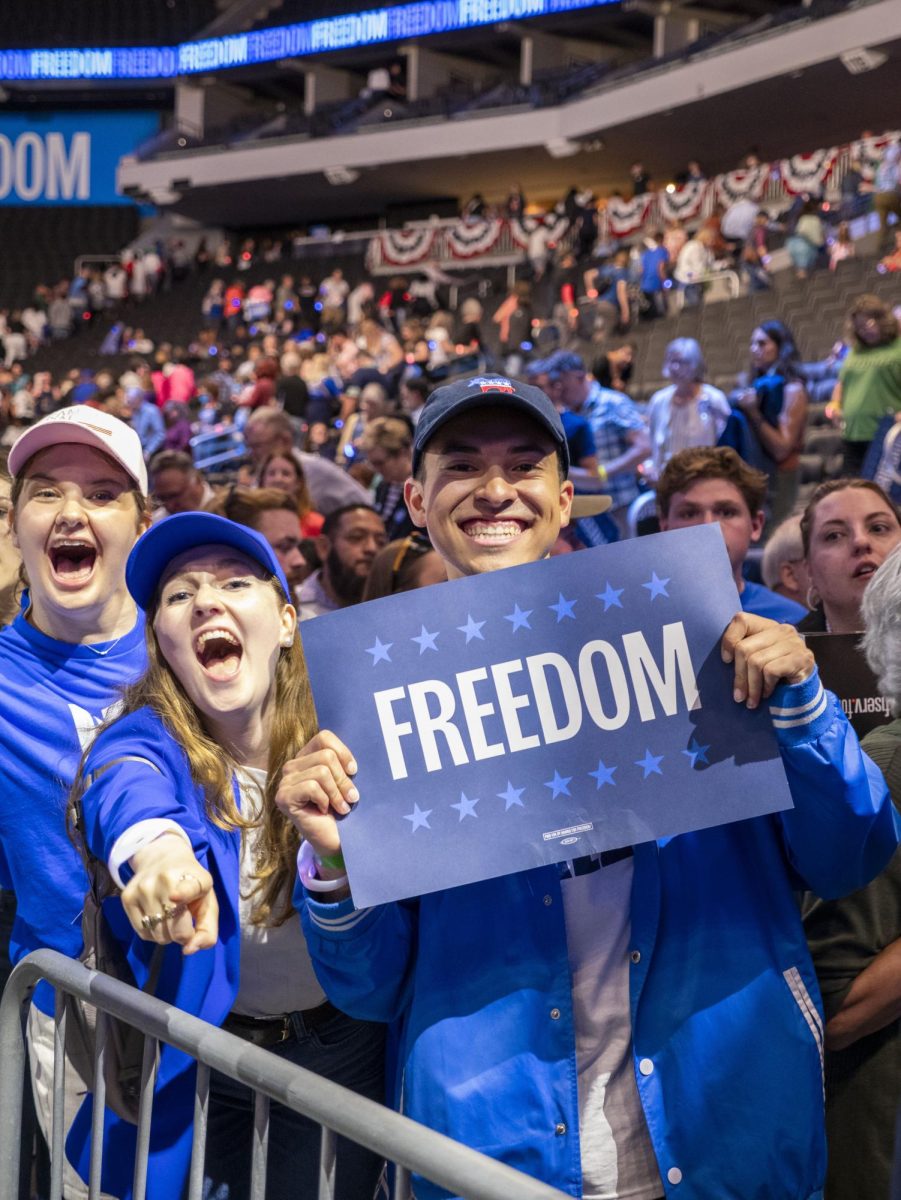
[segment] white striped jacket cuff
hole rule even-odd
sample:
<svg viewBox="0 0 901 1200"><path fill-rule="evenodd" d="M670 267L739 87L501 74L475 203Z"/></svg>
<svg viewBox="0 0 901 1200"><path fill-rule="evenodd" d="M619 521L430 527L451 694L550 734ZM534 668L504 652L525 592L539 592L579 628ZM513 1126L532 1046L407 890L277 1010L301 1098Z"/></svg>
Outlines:
<svg viewBox="0 0 901 1200"><path fill-rule="evenodd" d="M802 683L793 685L783 684L776 688L770 701L769 709L778 740L781 745L793 746L813 740L823 735L836 718L832 694L823 688L818 674L816 671Z"/></svg>

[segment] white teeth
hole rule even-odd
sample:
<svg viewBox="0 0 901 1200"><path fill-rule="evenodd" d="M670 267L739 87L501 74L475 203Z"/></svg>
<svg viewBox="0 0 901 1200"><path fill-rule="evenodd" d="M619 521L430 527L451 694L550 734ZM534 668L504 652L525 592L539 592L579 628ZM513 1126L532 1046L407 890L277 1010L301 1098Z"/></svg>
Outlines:
<svg viewBox="0 0 901 1200"><path fill-rule="evenodd" d="M519 535L521 531L519 524L515 522L507 521L505 522L472 522L467 525L465 531L468 536L475 538L513 538Z"/></svg>
<svg viewBox="0 0 901 1200"><path fill-rule="evenodd" d="M224 630L209 630L201 634L197 640L197 645L198 649L202 649L206 642L212 639L222 639L237 647L239 644L238 640L229 632Z"/></svg>

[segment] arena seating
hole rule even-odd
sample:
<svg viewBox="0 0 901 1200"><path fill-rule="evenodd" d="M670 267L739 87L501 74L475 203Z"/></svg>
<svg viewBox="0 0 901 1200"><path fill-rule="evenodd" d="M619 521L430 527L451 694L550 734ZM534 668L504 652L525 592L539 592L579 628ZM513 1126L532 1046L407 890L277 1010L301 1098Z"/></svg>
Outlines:
<svg viewBox="0 0 901 1200"><path fill-rule="evenodd" d="M115 254L137 235L139 220L138 210L132 205L98 206L73 206L52 208L10 206L0 209L0 261L4 265L0 277L0 307L22 308L31 300L35 286L40 283L55 284L60 280L72 278L75 261L80 255Z"/></svg>

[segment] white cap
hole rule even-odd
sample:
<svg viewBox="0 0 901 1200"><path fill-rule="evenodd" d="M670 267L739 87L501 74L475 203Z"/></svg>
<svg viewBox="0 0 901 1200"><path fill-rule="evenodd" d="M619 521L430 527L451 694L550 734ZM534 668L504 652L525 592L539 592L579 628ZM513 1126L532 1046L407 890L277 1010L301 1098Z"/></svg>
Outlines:
<svg viewBox="0 0 901 1200"><path fill-rule="evenodd" d="M8 457L8 469L14 477L34 454L51 446L71 444L85 445L102 451L121 466L146 496L148 489L148 477L140 440L136 432L124 422L103 411L87 405L78 405L58 410L26 429L13 444Z"/></svg>

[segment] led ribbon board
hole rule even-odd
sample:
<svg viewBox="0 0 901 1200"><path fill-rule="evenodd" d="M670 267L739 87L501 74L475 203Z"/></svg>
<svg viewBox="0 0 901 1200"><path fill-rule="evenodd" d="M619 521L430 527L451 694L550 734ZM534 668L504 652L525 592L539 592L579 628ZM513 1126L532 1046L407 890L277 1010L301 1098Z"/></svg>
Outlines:
<svg viewBox="0 0 901 1200"><path fill-rule="evenodd" d="M29 49L0 51L0 78L3 82L84 79L161 79L238 67L456 31L498 22L508 22L598 7L617 0L423 0L419 2L285 25L242 34L185 42L178 45L101 48Z"/></svg>

